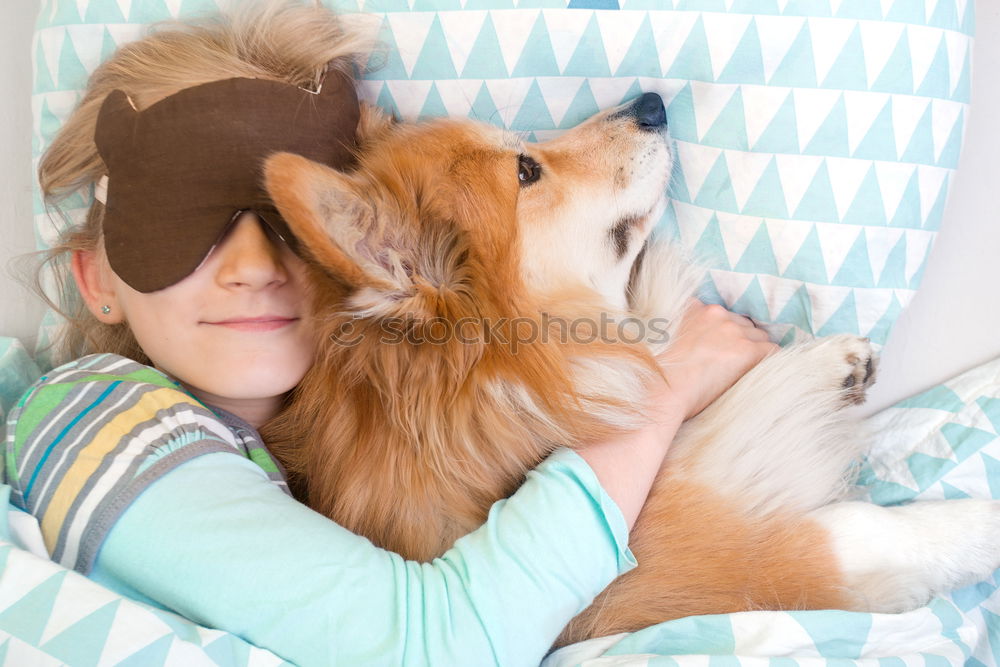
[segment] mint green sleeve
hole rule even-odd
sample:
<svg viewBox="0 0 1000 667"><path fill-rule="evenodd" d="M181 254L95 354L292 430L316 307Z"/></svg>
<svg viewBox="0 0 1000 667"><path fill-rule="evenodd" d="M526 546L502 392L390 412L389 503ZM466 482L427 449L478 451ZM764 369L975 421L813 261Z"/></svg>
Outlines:
<svg viewBox="0 0 1000 667"><path fill-rule="evenodd" d="M565 624L617 576L636 565L627 545L627 529L619 509L600 486L591 468L573 451L562 449L535 468L515 495L494 504L485 525L459 540L446 554L430 563L411 562L375 546L282 493L257 466L237 454L206 453L171 470L139 495L115 523L100 551L91 578L119 591L144 597L202 624L226 630L303 667L314 665L538 665Z"/></svg>

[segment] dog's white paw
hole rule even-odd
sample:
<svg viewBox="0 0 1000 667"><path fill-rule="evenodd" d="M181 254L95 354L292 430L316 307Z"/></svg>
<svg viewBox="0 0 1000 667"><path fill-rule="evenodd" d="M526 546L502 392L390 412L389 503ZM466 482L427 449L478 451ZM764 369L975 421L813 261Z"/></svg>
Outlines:
<svg viewBox="0 0 1000 667"><path fill-rule="evenodd" d="M863 403L866 398L867 389L875 382L877 365L877 360L868 338L851 338L845 345L845 361L849 369L841 384L847 401L851 403Z"/></svg>
<svg viewBox="0 0 1000 667"><path fill-rule="evenodd" d="M867 389L874 383L876 377L877 359L869 339L847 334L841 334L816 340L812 354L822 368L830 368L830 388L841 392L845 403L856 404L865 402Z"/></svg>

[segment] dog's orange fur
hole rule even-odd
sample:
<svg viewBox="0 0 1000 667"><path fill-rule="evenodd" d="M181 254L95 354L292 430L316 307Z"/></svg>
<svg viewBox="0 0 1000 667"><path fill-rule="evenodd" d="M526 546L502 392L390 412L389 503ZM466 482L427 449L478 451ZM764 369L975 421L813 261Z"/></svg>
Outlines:
<svg viewBox="0 0 1000 667"><path fill-rule="evenodd" d="M846 608L850 600L843 595L841 579L831 564L834 560L823 532L804 519L785 516L751 519L741 513L736 503L712 490L688 482L666 470L659 477L630 537L630 545L640 565L613 582L592 604L572 621L558 641L559 645L620 632L630 632L673 618L761 609L799 609Z"/></svg>
<svg viewBox="0 0 1000 667"><path fill-rule="evenodd" d="M358 256L329 239L329 216L348 215L366 232L356 249L402 248L430 263L405 266L414 288L398 294L398 310L455 321L524 317L537 323L541 312L596 319L608 307L587 290L563 291L542 303L521 288L515 219L516 185L499 170L506 168L461 124L442 124L434 134L414 134L410 128L385 128L370 118L359 174L349 177L289 155L273 157L267 168L268 190L313 260L314 305L320 342L341 331L347 322L367 334L358 345L320 344L315 367L302 382L285 412L263 434L287 469L293 487L312 507L377 544L413 559L430 560L484 521L491 503L514 492L529 471L557 446L611 437L616 429L596 416L595 407L636 414L639 409L611 396L581 396L574 392L567 360L573 355L614 356L640 374L659 371L645 347L616 343L533 342L514 351L504 345L450 341L442 345L380 344L377 317L352 320L358 288L374 284L370 275L358 271ZM668 472L661 475L631 536L631 546L641 566L614 582L562 635L560 645L683 616L761 608L844 608L846 603L825 535L803 519L774 516L752 519L742 513L738 503ZM548 419L539 419L536 412L512 414L514 403L490 388L506 378L521 383ZM350 206L337 193L354 192Z"/></svg>

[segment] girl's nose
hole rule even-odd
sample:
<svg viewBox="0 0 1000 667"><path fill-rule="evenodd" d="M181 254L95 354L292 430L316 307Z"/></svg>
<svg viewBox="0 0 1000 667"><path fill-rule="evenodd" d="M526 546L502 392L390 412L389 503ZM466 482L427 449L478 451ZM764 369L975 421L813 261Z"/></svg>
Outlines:
<svg viewBox="0 0 1000 667"><path fill-rule="evenodd" d="M265 224L253 212L243 212L236 220L221 242L213 251L219 263L216 274L217 282L226 287L256 289L283 284L289 279L282 256L282 248L278 245L281 241L273 240L265 228Z"/></svg>

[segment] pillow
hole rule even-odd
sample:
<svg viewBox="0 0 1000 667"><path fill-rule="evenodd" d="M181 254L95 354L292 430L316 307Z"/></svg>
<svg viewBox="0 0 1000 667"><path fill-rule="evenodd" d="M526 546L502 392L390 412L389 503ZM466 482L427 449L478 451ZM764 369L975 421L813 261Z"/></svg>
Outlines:
<svg viewBox="0 0 1000 667"><path fill-rule="evenodd" d="M753 317L783 344L798 337L848 332L869 337L879 346L915 292L940 222L961 146L969 97L974 1L968 0L608 0L327 0L336 10L379 14L386 51L375 56L362 87L364 97L409 120L442 115L475 117L544 141L600 110L652 90L663 96L678 160L670 190L671 202L656 232L679 240L701 256L709 269L703 297ZM35 155L39 155L74 104L89 72L116 46L139 35L144 23L216 8L213 0L48 0L40 15L35 44ZM50 243L56 230L36 199L40 240ZM51 319L38 338L44 344L51 329ZM90 193L82 193L76 204L86 206Z"/></svg>
<svg viewBox="0 0 1000 667"><path fill-rule="evenodd" d="M461 10L456 2L416 0L410 12L404 3L366 1L362 9L384 11L382 39L392 48L381 69L370 74L364 86L367 97L411 120L434 115L474 116L542 140L576 124L593 113L649 90L663 95L678 160L670 192L672 202L657 230L694 249L710 268L704 297L746 314L769 327L774 338L786 342L800 332L815 335L851 332L884 344L894 320L913 295L940 221L962 140L968 95L973 3L955 0L867 2L812 0L663 0L599 0L560 2L468 1Z"/></svg>

